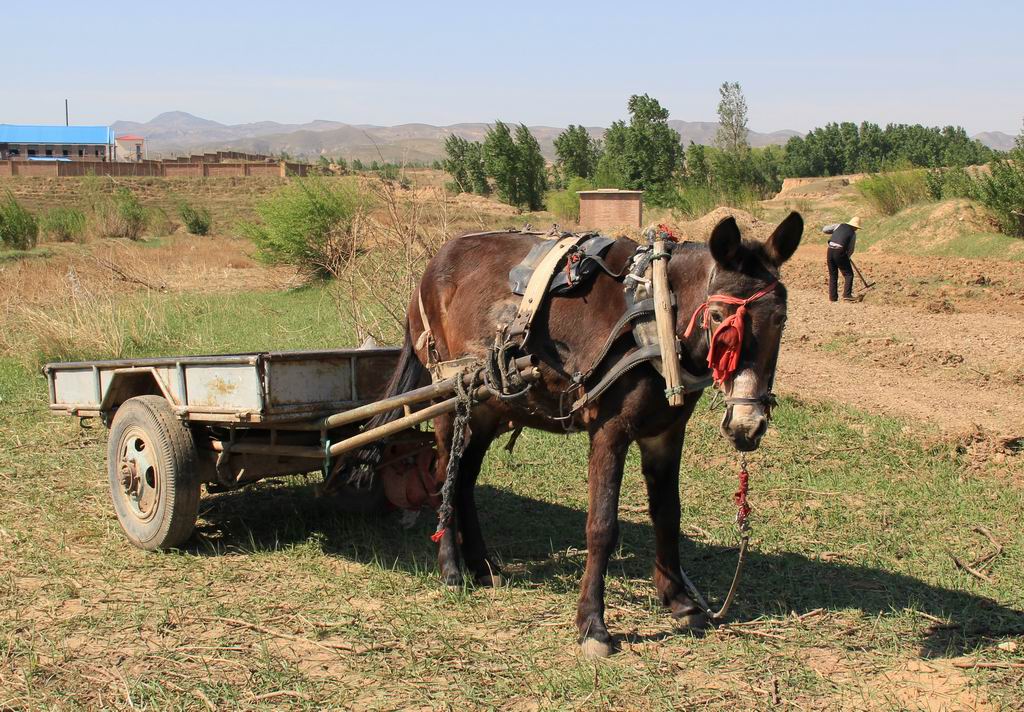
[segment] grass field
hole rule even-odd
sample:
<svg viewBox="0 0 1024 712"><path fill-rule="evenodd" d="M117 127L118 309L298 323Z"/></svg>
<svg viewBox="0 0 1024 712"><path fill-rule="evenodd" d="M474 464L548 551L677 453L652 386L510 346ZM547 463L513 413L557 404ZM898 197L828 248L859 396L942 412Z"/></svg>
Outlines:
<svg viewBox="0 0 1024 712"><path fill-rule="evenodd" d="M314 709L325 705L536 708L599 707L654 709L759 707L910 706L924 694L948 697L949 709L977 704L1014 705L1024 691L1017 657L996 646L1024 633L1020 489L1002 486L996 474L971 471L950 445L921 446L921 434L907 424L831 406L787 401L753 466L756 540L732 621L702 637L676 633L651 594L652 532L646 520L638 458L630 457L624 493L622 543L609 575L609 624L620 637L620 655L597 665L577 659L571 622L585 553L585 439L527 433L511 456L496 449L482 475L481 504L490 543L511 578L501 590L449 590L436 578L429 516L403 531L394 515L378 520L339 515L313 494L313 479L295 478L204 499L199 535L185 551L151 556L129 548L120 533L105 491L104 432L47 414L44 379L9 357L0 363L0 431L6 444L0 478L0 672L0 708L98 706L149 708L255 705ZM170 340L153 352L339 346L351 339L320 288L281 293L170 298ZM704 406L691 429L684 467L685 562L700 583L720 596L728 584L735 557L730 523L735 458L715 431L717 413ZM982 524L1007 548L994 562L990 581L976 580L955 567L950 556L973 560L990 546L974 527Z"/></svg>
<svg viewBox="0 0 1024 712"><path fill-rule="evenodd" d="M127 545L114 516L106 484L104 428L49 414L40 363L48 359L181 354L340 347L355 344L354 326L339 314L337 286L320 282L283 290L285 280L252 263L238 240L177 235L116 251L110 242L60 246L0 269L0 457L0 709L407 709L1017 709L1024 698L1024 541L1019 470L974 458L969 448L920 422L884 417L827 400L784 399L761 449L751 459L754 543L730 622L699 636L675 630L655 598L652 584L653 538L637 453L629 457L621 505L622 537L608 576L607 619L620 651L597 664L578 658L573 617L585 556L586 439L526 431L511 455L497 446L484 465L479 496L485 534L507 577L501 589L448 589L437 576L430 515L404 529L397 514L376 518L345 515L315 493L316 475L260 483L241 491L203 497L198 532L182 551L148 555ZM726 591L737 556L732 525L736 455L716 431L721 412L704 400L691 424L683 465L683 558L687 571L715 598ZM129 272L163 280L159 291L123 281L88 260L108 251ZM66 313L79 289L106 318L76 321ZM977 577L957 567L993 553L995 541L1003 548ZM53 314L65 330L40 329L39 314ZM232 209L244 216L252 196L246 193ZM226 187L202 184L224 202ZM511 216L496 212L487 218L497 225ZM843 341L829 357L846 358Z"/></svg>

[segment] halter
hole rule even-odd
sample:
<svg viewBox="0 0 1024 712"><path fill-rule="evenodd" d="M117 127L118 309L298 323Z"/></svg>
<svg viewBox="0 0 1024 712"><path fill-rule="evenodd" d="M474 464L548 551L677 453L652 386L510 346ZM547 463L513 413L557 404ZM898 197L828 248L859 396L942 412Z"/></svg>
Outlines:
<svg viewBox="0 0 1024 712"><path fill-rule="evenodd" d="M734 376L742 350L747 305L773 292L779 284L777 280L750 297L742 298L724 294L711 294L694 311L682 337L687 338L692 334L699 316L703 315L703 325L709 342L707 362L712 371L714 384L720 387ZM738 306L737 310L729 316L712 332L709 307L712 302L729 304ZM773 398L770 392L760 398L731 397L726 400L728 405L751 405L762 404L770 408Z"/></svg>

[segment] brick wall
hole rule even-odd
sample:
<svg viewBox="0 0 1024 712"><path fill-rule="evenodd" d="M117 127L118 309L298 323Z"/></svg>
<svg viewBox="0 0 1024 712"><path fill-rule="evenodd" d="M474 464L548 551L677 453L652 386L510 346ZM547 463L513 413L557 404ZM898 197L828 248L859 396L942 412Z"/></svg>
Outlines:
<svg viewBox="0 0 1024 712"><path fill-rule="evenodd" d="M246 164L246 175L253 176L262 176L279 177L281 173L280 165L276 163L253 163L251 164Z"/></svg>
<svg viewBox="0 0 1024 712"><path fill-rule="evenodd" d="M24 176L38 176L55 177L59 175L57 162L12 161L15 175Z"/></svg>
<svg viewBox="0 0 1024 712"><path fill-rule="evenodd" d="M642 223L642 196L637 193L616 193L582 192L580 196L580 213L579 224L581 228L589 230L632 229L640 228Z"/></svg>
<svg viewBox="0 0 1024 712"><path fill-rule="evenodd" d="M132 163L77 161L56 163L57 169L57 175L67 177L80 177L88 175L123 177L140 176L144 177L163 176L162 166L155 163Z"/></svg>
<svg viewBox="0 0 1024 712"><path fill-rule="evenodd" d="M204 163L203 167L206 175L210 177L242 176L246 175L245 164L233 163Z"/></svg>
<svg viewBox="0 0 1024 712"><path fill-rule="evenodd" d="M184 163L167 163L162 166L163 175L166 177L200 177L204 176L202 164Z"/></svg>
<svg viewBox="0 0 1024 712"><path fill-rule="evenodd" d="M140 176L153 177L241 177L246 176L277 177L308 176L308 164L292 163L251 163L247 162L229 163L196 162L186 163L146 161L138 163L87 161L52 162L18 161L2 160L0 164L0 177L16 176L80 177L88 175L124 177Z"/></svg>

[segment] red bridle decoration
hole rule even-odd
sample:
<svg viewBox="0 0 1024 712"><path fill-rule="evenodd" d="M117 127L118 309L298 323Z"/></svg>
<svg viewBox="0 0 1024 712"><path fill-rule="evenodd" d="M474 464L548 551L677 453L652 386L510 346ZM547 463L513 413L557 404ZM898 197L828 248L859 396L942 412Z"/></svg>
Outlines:
<svg viewBox="0 0 1024 712"><path fill-rule="evenodd" d="M714 302L737 305L738 309L721 323L711 337L707 361L712 370L712 376L716 385L721 385L732 377L738 366L743 341L746 307L750 303L771 293L779 283L775 282L764 289L745 299L723 294L710 295L694 312L684 333L684 338L689 338L696 324L698 316L703 312L703 328L708 329L710 325L709 303Z"/></svg>
<svg viewBox="0 0 1024 712"><path fill-rule="evenodd" d="M668 225L664 224L659 224L656 229L667 239L672 242L678 242L678 238Z"/></svg>

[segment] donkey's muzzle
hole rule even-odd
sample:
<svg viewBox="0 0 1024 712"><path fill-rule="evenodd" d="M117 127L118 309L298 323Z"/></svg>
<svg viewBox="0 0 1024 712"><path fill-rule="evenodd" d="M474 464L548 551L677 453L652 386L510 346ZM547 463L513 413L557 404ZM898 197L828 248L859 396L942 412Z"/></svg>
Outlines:
<svg viewBox="0 0 1024 712"><path fill-rule="evenodd" d="M723 433L730 441L736 449L742 452L748 452L757 449L768 427L768 418L764 409L759 405L728 405L723 420L721 427Z"/></svg>

